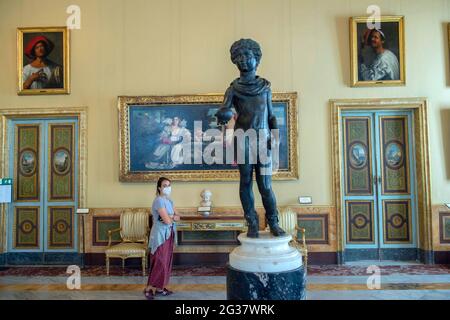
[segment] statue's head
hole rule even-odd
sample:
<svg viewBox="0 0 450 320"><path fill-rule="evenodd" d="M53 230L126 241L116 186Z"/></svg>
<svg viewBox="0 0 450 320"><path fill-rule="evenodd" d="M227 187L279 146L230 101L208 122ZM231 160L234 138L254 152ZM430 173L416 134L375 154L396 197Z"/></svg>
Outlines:
<svg viewBox="0 0 450 320"><path fill-rule="evenodd" d="M212 192L210 190L206 189L201 192L201 197L202 197L204 201L210 201L212 194Z"/></svg>
<svg viewBox="0 0 450 320"><path fill-rule="evenodd" d="M255 41L251 39L241 39L235 42L234 42L230 49L231 59L231 61L235 64L237 64L237 59L242 52L248 50L252 51L256 61L256 66L258 66L260 62L262 54L261 48L259 44Z"/></svg>

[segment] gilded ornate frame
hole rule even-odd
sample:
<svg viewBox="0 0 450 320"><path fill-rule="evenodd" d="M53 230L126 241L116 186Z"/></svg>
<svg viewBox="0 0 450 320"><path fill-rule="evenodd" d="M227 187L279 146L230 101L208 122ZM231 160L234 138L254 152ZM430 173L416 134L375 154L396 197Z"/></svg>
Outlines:
<svg viewBox="0 0 450 320"><path fill-rule="evenodd" d="M209 104L207 103L220 104L223 100L223 94L205 94L203 95L187 95L165 96L118 96L119 123L119 147L120 151L119 172L119 180L123 182L138 182L155 181L163 174L174 180L181 181L239 181L239 176L238 170L175 170L144 172L130 172L130 165L129 122L129 105L159 105L182 104ZM286 102L288 107L287 114L287 120L289 140L289 151L288 160L289 168L286 170L279 170L273 177L274 180L295 180L299 178L298 167L298 148L297 139L298 133L297 126L298 124L296 100L297 102L297 93L294 92L290 93L273 93L273 102Z"/></svg>
<svg viewBox="0 0 450 320"><path fill-rule="evenodd" d="M352 17L349 19L350 37L350 43L351 87L363 87L386 86L403 86L406 84L405 59L405 48L404 25L404 16L382 16L380 20L381 23L390 22L396 22L399 26L399 32L398 36L399 42L399 57L400 79L398 80L365 81L360 81L358 78L358 53L359 41L357 33L357 25L361 23L366 23L371 17L362 16L358 17Z"/></svg>
<svg viewBox="0 0 450 320"><path fill-rule="evenodd" d="M78 207L82 208L87 206L87 113L88 111L87 107L76 107L72 108L28 108L6 109L0 109L0 176L5 177L8 175L10 162L9 155L9 151L7 131L7 121L10 119L24 118L29 119L47 117L57 118L60 117L74 117L78 118L79 131L78 136L79 140L78 145L79 150L78 154L78 158L76 162L78 165L78 182L79 186L78 191ZM7 204L0 204L0 253L7 252ZM81 253L83 249L83 242L81 228L79 228L78 247Z"/></svg>
<svg viewBox="0 0 450 320"><path fill-rule="evenodd" d="M337 226L336 230L337 248L337 252L343 252L345 239L344 224L342 220L342 193L343 195L341 176L342 178L342 130L341 115L342 111L363 110L413 110L414 124L415 156L416 166L415 170L417 183L417 198L418 224L418 248L430 252L432 251L432 219L431 186L430 158L429 143L428 114L427 116L428 103L426 98L401 98L399 99L361 99L339 100L330 100L332 135L333 179L333 188L334 200L336 207L336 216Z"/></svg>
<svg viewBox="0 0 450 320"><path fill-rule="evenodd" d="M448 52L450 55L450 22L448 23L447 24L447 37L448 45L447 43L448 47Z"/></svg>
<svg viewBox="0 0 450 320"><path fill-rule="evenodd" d="M37 28L33 27L21 28L17 28L17 78L18 84L17 91L19 95L38 95L61 94L70 94L70 33L68 27L41 27ZM63 78L63 88L45 89L23 89L23 69L24 68L23 61L23 39L24 33L45 33L47 32L61 32L63 36Z"/></svg>

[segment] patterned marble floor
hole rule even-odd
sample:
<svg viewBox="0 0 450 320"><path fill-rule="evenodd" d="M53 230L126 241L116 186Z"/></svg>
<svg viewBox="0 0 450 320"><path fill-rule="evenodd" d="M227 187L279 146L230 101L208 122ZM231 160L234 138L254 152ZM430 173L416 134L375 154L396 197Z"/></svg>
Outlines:
<svg viewBox="0 0 450 320"><path fill-rule="evenodd" d="M316 265L308 266L308 274L320 276L362 276L367 274L367 267L374 264L379 266L382 275L402 274L419 275L429 275L450 274L450 265L427 265L416 263L380 262L375 263L372 261L368 262L351 263L344 265L321 265L323 266ZM67 267L57 266L52 267L46 266L27 266L25 267L11 267L4 270L0 270L0 277L5 276L65 276ZM225 266L174 266L172 276L226 276L226 270ZM118 266L111 266L110 271L110 276L142 276L142 270L139 266L131 267L128 266L124 269ZM83 276L102 276L106 275L106 270L104 266L87 266L82 270Z"/></svg>
<svg viewBox="0 0 450 320"><path fill-rule="evenodd" d="M312 266L308 268L307 289L307 299L314 300L431 300L450 300L450 266L401 265L397 266L388 266L382 265L380 282L381 286L379 290L369 290L367 284L368 276L366 266ZM69 276L64 267L28 267L26 268L11 268L0 272L0 300L39 300L43 299L56 300L93 300L140 300L144 299L142 292L146 279L137 268L126 268L124 272L119 268L113 268L111 276L105 276L105 271L103 267L92 267L81 270L81 290L68 290L66 283ZM171 300L226 300L226 280L224 267L175 267L169 288L175 292L173 295L158 299Z"/></svg>

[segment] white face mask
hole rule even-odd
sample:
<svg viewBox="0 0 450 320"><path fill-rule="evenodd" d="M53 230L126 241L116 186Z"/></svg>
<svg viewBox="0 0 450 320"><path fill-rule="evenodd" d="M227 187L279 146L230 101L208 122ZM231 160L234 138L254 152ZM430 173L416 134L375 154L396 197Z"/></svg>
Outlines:
<svg viewBox="0 0 450 320"><path fill-rule="evenodd" d="M163 188L162 193L166 196L170 196L171 192L171 186Z"/></svg>

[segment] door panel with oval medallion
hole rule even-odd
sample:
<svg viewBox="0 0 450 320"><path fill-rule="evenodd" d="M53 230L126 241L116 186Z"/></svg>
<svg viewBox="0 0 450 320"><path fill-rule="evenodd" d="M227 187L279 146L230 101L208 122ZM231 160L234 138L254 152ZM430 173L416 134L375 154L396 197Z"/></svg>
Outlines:
<svg viewBox="0 0 450 320"><path fill-rule="evenodd" d="M41 253L72 253L77 252L77 220L75 215L78 199L77 184L78 160L77 139L78 127L76 119L66 118L62 119L26 119L9 120L8 125L9 149L10 169L10 175L13 179L13 202L9 208L8 215L8 251L12 253L29 253L28 258L24 258L23 264L28 261L45 263L45 255L37 255Z"/></svg>
<svg viewBox="0 0 450 320"><path fill-rule="evenodd" d="M416 260L417 254L416 219L414 164L414 156L412 140L413 120L412 113L408 111L397 112L389 111L357 112L352 111L342 113L343 169L343 223L345 230L345 244L344 259L348 261L361 260Z"/></svg>

